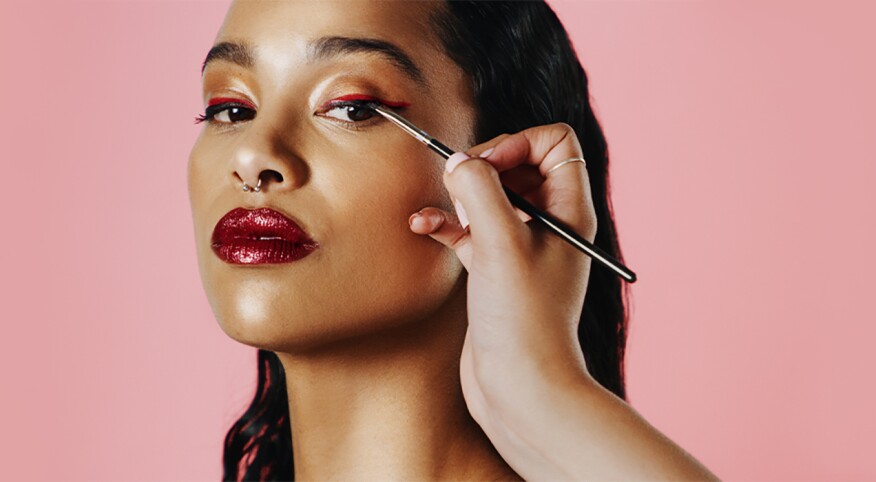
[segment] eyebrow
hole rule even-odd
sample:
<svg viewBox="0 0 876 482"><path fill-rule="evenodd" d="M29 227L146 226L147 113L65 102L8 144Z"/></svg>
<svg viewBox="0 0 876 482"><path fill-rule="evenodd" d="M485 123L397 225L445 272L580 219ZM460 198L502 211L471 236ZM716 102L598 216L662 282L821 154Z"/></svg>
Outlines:
<svg viewBox="0 0 876 482"><path fill-rule="evenodd" d="M337 36L324 36L309 42L306 47L306 57L308 63L316 61L326 60L343 55L358 53L364 53L377 54L389 61L414 82L425 88L427 83L421 69L417 65L405 51L395 44L381 39ZM202 65L201 72L202 76L209 62L221 60L233 63L251 70L255 66L256 50L250 43L235 41L224 41L213 46L208 53Z"/></svg>

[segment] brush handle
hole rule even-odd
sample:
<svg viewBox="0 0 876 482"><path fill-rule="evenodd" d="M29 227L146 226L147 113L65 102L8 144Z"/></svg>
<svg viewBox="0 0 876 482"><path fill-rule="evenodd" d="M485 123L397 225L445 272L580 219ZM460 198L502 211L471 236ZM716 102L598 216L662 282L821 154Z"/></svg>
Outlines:
<svg viewBox="0 0 876 482"><path fill-rule="evenodd" d="M454 152L456 152L434 138L428 137L426 141L427 147L441 155L445 160L449 158Z"/></svg>
<svg viewBox="0 0 876 482"><path fill-rule="evenodd" d="M629 283L635 282L637 278L633 272L584 238L579 235L572 229L548 213L536 207L519 195L503 185L503 190L513 205L544 225L576 248L592 257L617 273Z"/></svg>

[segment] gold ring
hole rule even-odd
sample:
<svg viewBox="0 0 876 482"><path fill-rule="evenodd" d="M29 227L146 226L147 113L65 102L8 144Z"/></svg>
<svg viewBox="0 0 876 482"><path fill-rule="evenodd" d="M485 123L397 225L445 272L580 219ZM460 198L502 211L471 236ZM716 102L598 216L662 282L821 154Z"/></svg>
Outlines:
<svg viewBox="0 0 876 482"><path fill-rule="evenodd" d="M553 171L567 164L574 162L582 162L586 167L586 161L581 157L575 157L564 160L551 168L545 173L545 178Z"/></svg>

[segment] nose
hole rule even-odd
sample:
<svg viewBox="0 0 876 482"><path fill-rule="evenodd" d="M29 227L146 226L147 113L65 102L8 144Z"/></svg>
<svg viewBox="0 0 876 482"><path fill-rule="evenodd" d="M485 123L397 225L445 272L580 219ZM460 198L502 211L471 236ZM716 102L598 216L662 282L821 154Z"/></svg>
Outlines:
<svg viewBox="0 0 876 482"><path fill-rule="evenodd" d="M230 173L232 182L237 189L250 192L279 192L293 189L299 185L303 176L297 175L295 171L302 172L304 167L293 161L290 155L288 159L278 155L275 150L261 147L251 142L239 145L233 155L232 168ZM255 141L255 136L251 136L250 141Z"/></svg>

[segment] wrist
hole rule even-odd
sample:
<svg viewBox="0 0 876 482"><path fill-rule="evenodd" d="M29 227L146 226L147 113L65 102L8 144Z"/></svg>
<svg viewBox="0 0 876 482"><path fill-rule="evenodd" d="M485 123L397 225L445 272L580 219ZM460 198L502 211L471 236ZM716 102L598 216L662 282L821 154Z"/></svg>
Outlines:
<svg viewBox="0 0 876 482"><path fill-rule="evenodd" d="M589 407L598 412L598 382L589 375L582 361L580 367L570 363L532 363L525 366L520 364L507 371L515 373L514 390L501 392L489 390L484 394L488 404L486 424L481 423L497 450L508 460L515 460L514 469L525 478L569 479L570 468L566 466L569 461L562 458L565 449L555 446L569 434L564 434L577 417Z"/></svg>
<svg viewBox="0 0 876 482"><path fill-rule="evenodd" d="M483 395L489 407L503 418L518 418L531 419L531 415L556 405L556 401L592 392L599 384L588 372L584 358L579 347L573 350L565 350L565 355L559 350L546 350L541 353L532 353L526 356L520 355L503 363L482 363L478 365L478 376Z"/></svg>

